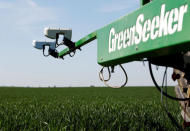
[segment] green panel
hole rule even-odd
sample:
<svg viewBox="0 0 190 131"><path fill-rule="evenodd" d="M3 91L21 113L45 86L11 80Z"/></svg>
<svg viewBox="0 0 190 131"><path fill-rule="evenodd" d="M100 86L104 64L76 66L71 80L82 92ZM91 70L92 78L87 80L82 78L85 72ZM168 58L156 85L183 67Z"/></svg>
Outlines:
<svg viewBox="0 0 190 131"><path fill-rule="evenodd" d="M79 48L84 45L96 39L96 32L97 31L93 32L81 39L75 43L76 48ZM65 49L59 53L59 57L62 57L68 54L69 53L69 49L67 48Z"/></svg>
<svg viewBox="0 0 190 131"><path fill-rule="evenodd" d="M121 18L97 31L98 47L98 63L104 66L116 65L119 64L141 59L145 57L155 57L163 55L167 55L173 53L181 51L190 50L190 28L189 24L190 20L190 10L189 8L190 0L155 0L150 2L134 12Z"/></svg>

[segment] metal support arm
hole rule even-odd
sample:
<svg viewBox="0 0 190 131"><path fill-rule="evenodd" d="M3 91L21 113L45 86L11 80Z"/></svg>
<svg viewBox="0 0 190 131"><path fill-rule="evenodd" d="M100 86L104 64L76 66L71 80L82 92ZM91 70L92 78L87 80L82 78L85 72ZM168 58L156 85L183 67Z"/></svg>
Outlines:
<svg viewBox="0 0 190 131"><path fill-rule="evenodd" d="M75 43L75 48L77 49L81 49L79 48L94 40L97 38L97 32L95 32L97 31L93 32L86 36L81 39ZM67 48L63 50L59 53L59 57L63 57L68 54L70 53L70 52L69 48Z"/></svg>

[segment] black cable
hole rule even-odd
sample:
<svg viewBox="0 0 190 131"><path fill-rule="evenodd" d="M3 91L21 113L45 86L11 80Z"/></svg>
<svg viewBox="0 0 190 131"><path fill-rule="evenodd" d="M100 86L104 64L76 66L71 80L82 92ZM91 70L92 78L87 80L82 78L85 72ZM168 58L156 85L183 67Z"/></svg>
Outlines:
<svg viewBox="0 0 190 131"><path fill-rule="evenodd" d="M57 48L62 45L64 45L62 41L60 44L56 43L56 48Z"/></svg>
<svg viewBox="0 0 190 131"><path fill-rule="evenodd" d="M43 54L46 58L47 57L50 55L49 52L47 56L45 53L45 46L43 46Z"/></svg>
<svg viewBox="0 0 190 131"><path fill-rule="evenodd" d="M163 102L163 97L162 99L163 94L162 96L163 92L163 88L165 88L166 95L167 93L167 68L168 68L167 66L164 72L162 83L162 87L161 98L162 107L163 109L166 113L172 124L177 127L180 131L183 131L183 129L180 125L168 110L167 105L167 97L165 97L165 105Z"/></svg>
<svg viewBox="0 0 190 131"><path fill-rule="evenodd" d="M104 79L101 77L101 73L103 77L103 72L105 67L104 67L100 70L99 75L99 77L101 81L106 81L106 82L110 80L111 78L111 73L109 67L107 67L108 72L109 76L108 79Z"/></svg>
<svg viewBox="0 0 190 131"><path fill-rule="evenodd" d="M165 88L167 84L166 81L167 68L166 66L166 69L165 69L162 81L161 92L161 102L163 105L163 88ZM158 68L157 65L156 67ZM165 98L167 98L166 96ZM164 86L164 84L165 84L165 85Z"/></svg>
<svg viewBox="0 0 190 131"><path fill-rule="evenodd" d="M119 64L119 65L123 71L124 75L125 75L126 79L124 84L118 87L116 86L111 86L108 84L107 83L108 80L109 81L111 77L110 75L107 81L105 80L103 75L103 71L104 67L102 68L99 74L99 76L100 80L104 82L104 84L108 87L115 88L119 88L123 87L127 84L128 80L128 77L126 72L122 65ZM111 76L111 74L109 68L108 67L108 71Z"/></svg>
<svg viewBox="0 0 190 131"><path fill-rule="evenodd" d="M166 78L167 79L166 77L168 76L166 76L167 72L167 66L164 72L162 83L162 87L164 87L164 82L166 81L167 82ZM165 84L165 86L166 86L166 85Z"/></svg>
<svg viewBox="0 0 190 131"><path fill-rule="evenodd" d="M167 102L167 97L165 97L165 104L162 103L162 106L168 117L173 125L177 127L180 131L183 131L183 129L180 125L168 110L167 105L168 105ZM167 71L168 67L165 68L167 69L165 69L162 83L162 89L165 88L166 95L167 93Z"/></svg>
<svg viewBox="0 0 190 131"><path fill-rule="evenodd" d="M160 87L157 83L154 77L152 70L151 62L149 60L149 69L152 80L155 86L159 92L161 92L161 88ZM162 91L163 95L173 100L181 101L185 101L190 100L190 98L179 98L168 95L167 93L163 91L163 93Z"/></svg>
<svg viewBox="0 0 190 131"><path fill-rule="evenodd" d="M183 129L175 119L171 114L172 113L170 113L165 109L166 112L168 117L169 117L172 122L172 124L176 126L180 131L183 131Z"/></svg>
<svg viewBox="0 0 190 131"><path fill-rule="evenodd" d="M166 94L168 94L167 89L167 68L169 67L166 67L165 76L165 90ZM167 97L164 98L166 98L165 102L166 100L166 107L167 105Z"/></svg>
<svg viewBox="0 0 190 131"><path fill-rule="evenodd" d="M164 73L162 81L161 92L161 102L163 106L167 107L166 106L167 97L165 97L165 105L164 106L163 100L163 90L166 89L167 85L167 75L166 77L167 72L167 68L166 66ZM167 94L166 90L165 91Z"/></svg>

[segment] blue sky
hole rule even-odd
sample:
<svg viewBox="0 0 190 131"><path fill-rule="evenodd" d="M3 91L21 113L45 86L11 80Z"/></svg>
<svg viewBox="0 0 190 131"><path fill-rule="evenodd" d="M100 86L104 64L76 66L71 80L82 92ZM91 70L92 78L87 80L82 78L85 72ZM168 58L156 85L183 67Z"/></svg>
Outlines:
<svg viewBox="0 0 190 131"><path fill-rule="evenodd" d="M46 27L73 28L73 35L72 40L75 41L97 29L139 8L139 0L97 0L93 1L85 0L76 1L72 0L67 1L59 0L0 0L0 42L1 46L0 51L0 86L55 86L88 86L92 85L99 86L103 86L103 83L99 80L98 76L101 66L97 64L97 41L94 41L82 48L82 52L77 52L75 57L71 58L67 56L64 61L55 59L51 57L46 58L42 56L42 52L33 48L32 43L33 40L47 40L49 39L44 37L43 30ZM131 62L133 63L123 64L128 74L129 80L128 85L152 85L152 82L150 78L147 64L145 68L141 62ZM123 78L122 72L118 71L113 77L111 84L116 85L121 85ZM161 74L157 75L161 77Z"/></svg>

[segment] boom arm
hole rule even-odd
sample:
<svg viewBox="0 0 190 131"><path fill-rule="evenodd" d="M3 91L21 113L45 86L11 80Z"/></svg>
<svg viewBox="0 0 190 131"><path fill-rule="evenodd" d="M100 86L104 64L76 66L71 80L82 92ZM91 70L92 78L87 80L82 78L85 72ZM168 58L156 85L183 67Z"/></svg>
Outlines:
<svg viewBox="0 0 190 131"><path fill-rule="evenodd" d="M97 31L93 32L86 36L81 39L75 43L75 47L76 49L81 47L94 40L97 38L97 33L95 32ZM70 52L69 48L67 48L63 50L59 53L59 57L63 57L68 54L70 53Z"/></svg>

